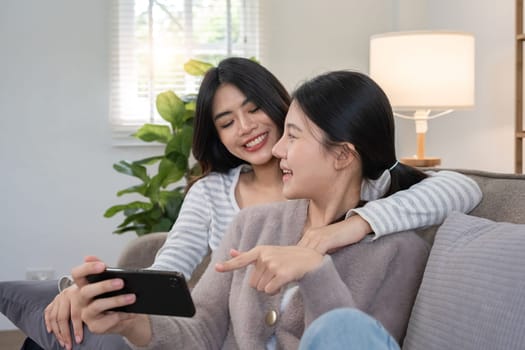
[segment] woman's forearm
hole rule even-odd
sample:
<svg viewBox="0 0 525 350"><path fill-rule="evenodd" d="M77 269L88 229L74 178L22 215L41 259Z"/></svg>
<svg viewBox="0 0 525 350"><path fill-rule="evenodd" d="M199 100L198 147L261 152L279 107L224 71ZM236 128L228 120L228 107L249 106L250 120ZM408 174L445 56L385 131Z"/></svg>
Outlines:
<svg viewBox="0 0 525 350"><path fill-rule="evenodd" d="M451 211L460 211L466 213L473 209L481 200L482 194L476 182L467 176L456 172L443 170L438 172L429 174L430 176L406 190L397 192L385 198L369 201L365 206L351 210L369 222L377 238L386 234L402 231L416 229L433 225L440 224Z"/></svg>

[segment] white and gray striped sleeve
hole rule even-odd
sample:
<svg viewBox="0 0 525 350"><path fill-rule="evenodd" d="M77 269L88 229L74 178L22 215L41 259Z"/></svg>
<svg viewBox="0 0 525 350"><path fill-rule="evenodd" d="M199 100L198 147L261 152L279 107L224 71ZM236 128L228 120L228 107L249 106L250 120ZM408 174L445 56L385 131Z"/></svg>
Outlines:
<svg viewBox="0 0 525 350"><path fill-rule="evenodd" d="M188 280L194 269L207 253L208 249L209 232L212 212L210 207L210 203L204 183L201 179L195 183L190 189L186 195L177 219L169 233L165 243L159 250L153 264L149 269L167 270L178 271L183 273Z"/></svg>
<svg viewBox="0 0 525 350"><path fill-rule="evenodd" d="M374 239L386 234L434 225L442 223L448 214L453 211L459 211L465 213L469 212L481 201L482 193L476 182L467 176L456 172L443 170L438 172L428 172L428 177L406 190L397 192L387 197L371 201L361 208L352 209L352 212L358 214L369 223L375 235Z"/></svg>

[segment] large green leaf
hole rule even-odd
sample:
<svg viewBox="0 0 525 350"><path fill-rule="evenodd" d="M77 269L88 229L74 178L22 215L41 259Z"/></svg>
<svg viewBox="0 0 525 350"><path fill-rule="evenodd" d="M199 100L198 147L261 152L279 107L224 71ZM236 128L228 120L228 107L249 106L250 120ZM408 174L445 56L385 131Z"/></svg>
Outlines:
<svg viewBox="0 0 525 350"><path fill-rule="evenodd" d="M193 125L193 120L195 113L195 112L190 110L186 110L184 120L185 118L185 124L183 125Z"/></svg>
<svg viewBox="0 0 525 350"><path fill-rule="evenodd" d="M188 161L186 155L185 157L182 153L175 151L173 151L166 155L166 159L173 163L175 168L179 171L181 171L185 172L188 168Z"/></svg>
<svg viewBox="0 0 525 350"><path fill-rule="evenodd" d="M138 193L142 195L144 195L146 194L147 186L146 184L142 184L140 185L132 186L118 192L117 191L117 196L119 197L125 194L134 193Z"/></svg>
<svg viewBox="0 0 525 350"><path fill-rule="evenodd" d="M193 118L195 114L196 108L196 101L194 100L185 104L185 111L186 109L185 120L187 120Z"/></svg>
<svg viewBox="0 0 525 350"><path fill-rule="evenodd" d="M177 162L176 158L171 159L173 158L169 155L173 152L179 153L186 159L189 157L191 149L193 133L193 127L191 126L185 125L178 130L168 144L166 145L165 152L166 157L175 162Z"/></svg>
<svg viewBox="0 0 525 350"><path fill-rule="evenodd" d="M175 221L168 219L170 218L163 217L156 223L151 227L152 232L168 232L171 228L174 222Z"/></svg>
<svg viewBox="0 0 525 350"><path fill-rule="evenodd" d="M152 208L154 206L150 203L138 201L134 201L127 204L116 205L111 207L104 212L104 217L108 218L113 216L117 213L121 211L123 211L131 209L139 209L148 210Z"/></svg>
<svg viewBox="0 0 525 350"><path fill-rule="evenodd" d="M127 226L132 223L135 226L140 225L147 229L148 227L150 228L165 216L162 210L157 206L153 206L151 209L143 211L137 212L126 217L126 218L117 228L123 228Z"/></svg>
<svg viewBox="0 0 525 350"><path fill-rule="evenodd" d="M124 221L119 227L122 227L132 222L136 224L145 224L151 226L163 216L163 212L158 205L153 205L150 209L142 211L137 212L128 216Z"/></svg>
<svg viewBox="0 0 525 350"><path fill-rule="evenodd" d="M209 69L213 67L213 65L209 63L206 62L193 59L190 59L189 61L184 64L184 70L189 74L195 76L203 76Z"/></svg>
<svg viewBox="0 0 525 350"><path fill-rule="evenodd" d="M151 165L156 163L164 158L164 155L160 155L162 156L155 156L146 158L132 162L135 164L142 165Z"/></svg>
<svg viewBox="0 0 525 350"><path fill-rule="evenodd" d="M183 178L187 168L187 164L183 163L179 164L173 162L168 159L164 159L159 165L158 174L151 179L150 184L148 188L147 195L153 203L158 203L160 200L159 196L161 187L164 188L170 184L179 181ZM188 160L182 160L186 162Z"/></svg>
<svg viewBox="0 0 525 350"><path fill-rule="evenodd" d="M150 233L152 232L150 227L146 225L136 225L132 226L129 226L113 231L113 233L118 234L120 234L131 231L135 231L137 235L137 236L141 236L145 234Z"/></svg>
<svg viewBox="0 0 525 350"><path fill-rule="evenodd" d="M141 208L126 208L123 212L123 214L127 217L132 215L142 210Z"/></svg>
<svg viewBox="0 0 525 350"><path fill-rule="evenodd" d="M165 209L165 213L167 217L173 220L177 219L181 206L184 199L184 187L179 187L171 191L162 191L160 194L160 200L161 204Z"/></svg>
<svg viewBox="0 0 525 350"><path fill-rule="evenodd" d="M162 182L163 179L158 174L154 176L153 176L150 182L147 190L146 195L150 199L152 203L158 203L159 201L159 195Z"/></svg>
<svg viewBox="0 0 525 350"><path fill-rule="evenodd" d="M148 214L148 219L149 221L152 225L164 216L164 213L159 204L156 204L151 210Z"/></svg>
<svg viewBox="0 0 525 350"><path fill-rule="evenodd" d="M149 182L149 177L147 174L147 169L143 166L139 164L133 163L135 162L130 163L126 161L121 161L112 165L117 172L136 177L140 179L144 182Z"/></svg>
<svg viewBox="0 0 525 350"><path fill-rule="evenodd" d="M168 143L172 136L172 132L169 126L165 125L151 124L145 124L138 130L132 135L146 142L152 142L154 141L166 144Z"/></svg>
<svg viewBox="0 0 525 350"><path fill-rule="evenodd" d="M169 159L164 159L159 165L159 170L158 175L162 189L163 188L167 187L169 184L180 181L184 176L188 166L187 163L187 159L184 157L180 157L178 161L174 162Z"/></svg>
<svg viewBox="0 0 525 350"><path fill-rule="evenodd" d="M119 225L118 224L118 228L122 228L127 226L131 223L134 223L134 225L145 225L145 226L149 225L150 221L150 220L147 219L147 212L142 211L133 214L129 214L123 222Z"/></svg>
<svg viewBox="0 0 525 350"><path fill-rule="evenodd" d="M172 91L166 91L158 95L156 101L156 106L158 111L162 118L170 123L175 130L178 127L183 123L185 116L185 105L183 101Z"/></svg>

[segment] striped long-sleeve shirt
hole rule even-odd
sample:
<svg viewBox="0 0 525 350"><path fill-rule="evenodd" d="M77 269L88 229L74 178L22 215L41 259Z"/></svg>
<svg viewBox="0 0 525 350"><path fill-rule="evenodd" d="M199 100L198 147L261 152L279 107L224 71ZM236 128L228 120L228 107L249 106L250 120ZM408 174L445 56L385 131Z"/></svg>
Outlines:
<svg viewBox="0 0 525 350"><path fill-rule="evenodd" d="M470 212L481 200L481 192L475 181L459 173L448 171L428 173L430 176L407 190L397 192L386 198L379 199L386 191L389 184L389 177L383 177L372 184L363 184L362 198L370 201L362 207L350 211L358 214L370 224L376 238L386 234L433 225L441 223L451 211ZM209 248L213 251L217 248L228 226L240 209L235 198L235 189L241 171L250 171L248 166L240 166L225 173L212 173L196 182L187 193L177 220L173 226L163 247L159 251L151 269L173 270L180 271L188 278L207 253Z"/></svg>

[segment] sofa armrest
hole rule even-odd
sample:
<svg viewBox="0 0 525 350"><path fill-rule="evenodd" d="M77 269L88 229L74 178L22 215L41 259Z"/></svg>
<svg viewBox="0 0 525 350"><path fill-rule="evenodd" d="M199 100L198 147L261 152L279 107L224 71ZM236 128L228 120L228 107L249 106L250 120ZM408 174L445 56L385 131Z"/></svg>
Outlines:
<svg viewBox="0 0 525 350"><path fill-rule="evenodd" d="M164 243L167 237L167 232L159 232L157 233L152 233L141 236L129 242L120 255L117 264L118 267L125 268L145 268L151 266L153 263L157 252Z"/></svg>
<svg viewBox="0 0 525 350"><path fill-rule="evenodd" d="M146 268L152 265L155 259L157 252L163 245L167 237L167 232L160 232L158 233L152 233L141 236L129 242L122 252L118 259L117 266L123 268ZM211 255L210 250L200 264L196 268L187 284L191 289L197 283L209 263Z"/></svg>

